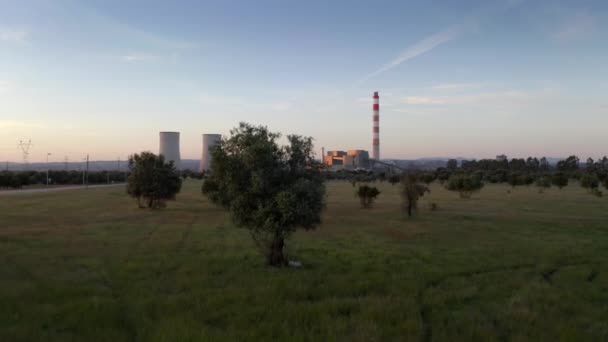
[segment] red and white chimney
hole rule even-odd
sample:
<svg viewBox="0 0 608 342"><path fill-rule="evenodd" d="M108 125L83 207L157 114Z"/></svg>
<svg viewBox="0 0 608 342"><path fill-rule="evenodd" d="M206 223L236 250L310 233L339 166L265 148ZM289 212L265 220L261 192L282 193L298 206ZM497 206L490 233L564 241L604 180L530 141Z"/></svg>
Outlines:
<svg viewBox="0 0 608 342"><path fill-rule="evenodd" d="M375 160L380 160L380 154L379 131L379 97L378 92L374 92L373 99L373 154L372 158Z"/></svg>

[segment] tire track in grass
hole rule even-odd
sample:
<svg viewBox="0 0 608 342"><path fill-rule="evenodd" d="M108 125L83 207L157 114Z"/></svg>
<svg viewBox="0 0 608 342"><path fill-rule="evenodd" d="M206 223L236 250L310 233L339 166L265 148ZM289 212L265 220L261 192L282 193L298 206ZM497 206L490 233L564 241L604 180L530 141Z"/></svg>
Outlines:
<svg viewBox="0 0 608 342"><path fill-rule="evenodd" d="M421 340L424 342L428 342L432 341L433 331L430 315L432 311L430 306L424 304L424 296L425 292L440 285L449 279L461 277L470 277L497 272L514 271L536 267L536 264L526 263L504 266L493 268L459 272L447 275L430 281L425 284L417 294L417 298L420 308L419 312L422 328L422 333Z"/></svg>
<svg viewBox="0 0 608 342"><path fill-rule="evenodd" d="M440 285L449 279L463 277L467 278L487 274L499 272L516 271L527 269L537 268L538 264L528 263L517 264L492 268L469 271L458 272L444 276L426 283L417 294L417 299L420 306L419 314L422 326L422 336L421 341L428 342L432 340L432 325L430 317L431 309L430 305L425 305L423 301L425 292ZM562 264L541 273L544 280L551 283L553 275L562 268L567 267L594 264L591 262L575 262ZM591 281L597 276L597 272L593 272L587 277L587 281ZM500 335L501 339L509 340L504 331ZM499 325L497 320L492 324L498 328Z"/></svg>
<svg viewBox="0 0 608 342"><path fill-rule="evenodd" d="M541 276L543 280L547 283L551 285L553 284L553 276L563 268L575 266L590 265L595 263L589 262L573 262L571 263L567 263L555 266L543 272L541 272ZM590 274L587 278L588 282L589 281L589 277L593 274L594 270L592 270L592 274Z"/></svg>

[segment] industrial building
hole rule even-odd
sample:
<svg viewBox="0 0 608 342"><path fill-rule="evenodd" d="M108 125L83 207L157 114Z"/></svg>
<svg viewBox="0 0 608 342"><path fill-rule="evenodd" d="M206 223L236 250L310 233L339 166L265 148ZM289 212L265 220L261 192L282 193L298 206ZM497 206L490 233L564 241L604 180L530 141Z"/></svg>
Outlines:
<svg viewBox="0 0 608 342"><path fill-rule="evenodd" d="M366 169L370 168L370 164L369 155L368 151L362 150L349 150L348 152L342 151L328 151L326 155L323 158L323 163L331 169L336 170L344 169L348 170L359 169Z"/></svg>
<svg viewBox="0 0 608 342"><path fill-rule="evenodd" d="M180 155L180 132L159 132L160 138L159 154L164 156L165 161L173 161L176 168L180 169L181 158Z"/></svg>
<svg viewBox="0 0 608 342"><path fill-rule="evenodd" d="M211 158L210 149L214 146L218 145L221 141L221 134L202 134L202 155L200 165L200 172L208 171L211 166Z"/></svg>

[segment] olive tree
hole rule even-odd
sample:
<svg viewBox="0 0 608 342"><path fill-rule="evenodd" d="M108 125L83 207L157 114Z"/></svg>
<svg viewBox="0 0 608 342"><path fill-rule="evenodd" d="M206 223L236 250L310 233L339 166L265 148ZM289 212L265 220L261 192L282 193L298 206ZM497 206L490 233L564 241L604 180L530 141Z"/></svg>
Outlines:
<svg viewBox="0 0 608 342"><path fill-rule="evenodd" d="M410 218L417 209L417 202L426 192L430 193L430 189L426 185L422 184L418 181L418 175L412 172L407 172L402 175L401 180L402 187L401 191L401 195L403 202L403 209L407 214Z"/></svg>
<svg viewBox="0 0 608 342"><path fill-rule="evenodd" d="M549 189L551 186L551 179L549 175L541 175L536 178L535 183L538 188L538 192L540 193L544 193L545 189Z"/></svg>
<svg viewBox="0 0 608 342"><path fill-rule="evenodd" d="M569 181L569 180L568 176L563 172L560 171L553 173L551 180L553 185L557 186L560 190L564 187L568 185Z"/></svg>
<svg viewBox="0 0 608 342"><path fill-rule="evenodd" d="M212 149L211 153L212 161L210 171L202 187L202 193L215 203L229 210L236 225L248 229L257 245L262 249L270 266L281 266L287 263L284 248L286 238L298 228L315 229L321 222L321 214L324 206L325 190L323 178L313 158L312 138L291 135L287 136L288 145L279 147L277 140L281 134L271 132L265 127L242 123L231 131L231 136Z"/></svg>
<svg viewBox="0 0 608 342"><path fill-rule="evenodd" d="M581 186L588 190L590 194L596 195L594 196L602 197L602 193L599 189L600 182L598 177L596 174L592 173L585 172L582 176L580 180L580 182Z"/></svg>
<svg viewBox="0 0 608 342"><path fill-rule="evenodd" d="M367 185L363 185L358 188L355 194L360 199L361 207L364 208L371 208L375 199L381 193L376 187L372 187Z"/></svg>
<svg viewBox="0 0 608 342"><path fill-rule="evenodd" d="M455 191L459 192L461 198L469 198L475 192L479 191L483 187L483 183L479 177L475 175L457 174L450 176L445 187L451 191Z"/></svg>
<svg viewBox="0 0 608 342"><path fill-rule="evenodd" d="M166 163L163 155L158 156L150 152L143 152L140 154L135 154L129 158L129 165L130 173L127 180L127 193L132 197L136 199L140 208L146 207L154 209L161 208L166 206L166 201L175 199L176 194L181 190L182 180L172 161Z"/></svg>

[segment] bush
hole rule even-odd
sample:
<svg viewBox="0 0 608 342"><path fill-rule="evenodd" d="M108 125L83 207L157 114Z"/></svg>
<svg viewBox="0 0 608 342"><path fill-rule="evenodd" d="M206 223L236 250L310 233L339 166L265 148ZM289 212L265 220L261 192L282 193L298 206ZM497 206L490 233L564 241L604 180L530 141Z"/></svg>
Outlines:
<svg viewBox="0 0 608 342"><path fill-rule="evenodd" d="M543 193L545 189L547 189L551 187L551 178L547 175L542 175L537 178L535 182L536 185L539 189L539 193Z"/></svg>
<svg viewBox="0 0 608 342"><path fill-rule="evenodd" d="M560 189L568 185L569 181L568 177L564 172L558 171L560 172L555 172L552 176L552 184L556 186Z"/></svg>
<svg viewBox="0 0 608 342"><path fill-rule="evenodd" d="M373 203L376 198L380 193L380 191L375 187L371 187L367 185L361 185L363 186L359 186L358 190L356 192L356 196L358 196L360 200L362 208L371 208L373 205Z"/></svg>
<svg viewBox="0 0 608 342"><path fill-rule="evenodd" d="M181 188L182 180L179 173L175 168L172 161L167 163L162 155L158 156L150 152L144 152L140 154L136 154L129 158L129 163L130 173L127 184L127 192L131 197L136 198L139 207L143 209L144 205L150 208L160 208L165 207L167 200L173 200Z"/></svg>
<svg viewBox="0 0 608 342"><path fill-rule="evenodd" d="M479 191L483 186L483 184L480 178L472 175L459 174L461 175L454 175L450 177L446 185L446 189L453 191L458 191L461 198L469 198L475 192Z"/></svg>

